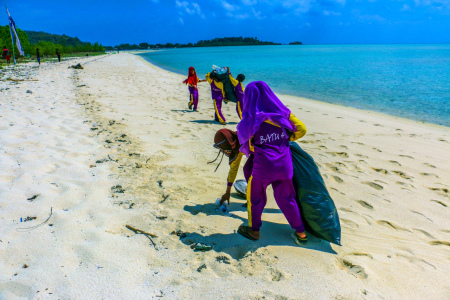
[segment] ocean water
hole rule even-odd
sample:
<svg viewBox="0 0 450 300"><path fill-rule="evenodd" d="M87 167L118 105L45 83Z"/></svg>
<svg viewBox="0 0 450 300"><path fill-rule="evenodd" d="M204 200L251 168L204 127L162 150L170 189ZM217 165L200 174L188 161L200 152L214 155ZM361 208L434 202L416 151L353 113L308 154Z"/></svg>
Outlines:
<svg viewBox="0 0 450 300"><path fill-rule="evenodd" d="M242 72L246 77L244 85L252 81L261 80L267 82L275 92L303 97L321 101L375 111L420 121L450 126L450 43L439 45L320 45L284 46L252 46L172 49L140 54L143 58L164 69L186 75L189 66L195 66L199 78L212 70L212 65L228 66L235 77Z"/></svg>

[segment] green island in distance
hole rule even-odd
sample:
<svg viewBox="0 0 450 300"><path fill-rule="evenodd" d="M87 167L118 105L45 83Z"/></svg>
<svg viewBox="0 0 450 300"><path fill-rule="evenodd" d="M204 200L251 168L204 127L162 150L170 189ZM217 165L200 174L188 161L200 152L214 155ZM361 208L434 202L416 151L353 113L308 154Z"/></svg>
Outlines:
<svg viewBox="0 0 450 300"><path fill-rule="evenodd" d="M230 37L216 38L209 40L201 40L195 43L180 44L182 43L151 44L145 42L138 44L121 44L114 46L104 46L99 43L82 42L78 37L72 37L65 35L52 34L40 31L33 31L17 29L21 42L26 54L34 56L36 52L36 48L39 48L41 55L54 56L57 48L61 53L66 54L88 52L93 53L97 52L102 53L106 51L112 51L162 49L175 48L206 47L235 46L270 45L282 45L281 43L277 43L265 41L261 41L256 37ZM12 49L12 45L10 37L9 25L4 26L0 26L0 42L1 46L6 46ZM296 41L288 44L291 45L302 45L301 42ZM15 57L21 57L17 52Z"/></svg>

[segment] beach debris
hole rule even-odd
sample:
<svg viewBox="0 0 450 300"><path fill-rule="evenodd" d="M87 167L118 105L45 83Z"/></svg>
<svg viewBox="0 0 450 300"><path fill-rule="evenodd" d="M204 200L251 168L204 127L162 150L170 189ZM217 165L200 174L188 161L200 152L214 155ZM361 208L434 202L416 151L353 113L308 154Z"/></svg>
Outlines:
<svg viewBox="0 0 450 300"><path fill-rule="evenodd" d="M80 63L76 64L78 65L73 65L68 68L79 69L84 69Z"/></svg>
<svg viewBox="0 0 450 300"><path fill-rule="evenodd" d="M199 251L204 252L209 251L213 249L212 245L204 243L194 243L190 245L190 248L194 250L195 251Z"/></svg>
<svg viewBox="0 0 450 300"><path fill-rule="evenodd" d="M146 236L150 241L156 250L159 250L156 247L156 245L152 239L153 236L153 238L158 237L157 235L143 231L144 230L137 229L129 225L126 225L126 228L136 233L137 234L142 234Z"/></svg>
<svg viewBox="0 0 450 300"><path fill-rule="evenodd" d="M123 193L125 192L125 188L124 190L121 185L117 185L112 187L111 188L111 192L114 193Z"/></svg>
<svg viewBox="0 0 450 300"><path fill-rule="evenodd" d="M26 93L32 94L34 93L30 90L27 90Z"/></svg>
<svg viewBox="0 0 450 300"><path fill-rule="evenodd" d="M33 217L27 216L24 220L23 218L23 222L25 222L37 219L37 217Z"/></svg>
<svg viewBox="0 0 450 300"><path fill-rule="evenodd" d="M168 217L166 216L154 216L158 219L160 220L164 220Z"/></svg>
<svg viewBox="0 0 450 300"><path fill-rule="evenodd" d="M40 194L37 194L35 195L32 196L32 197L26 199L31 202L35 200L39 195L40 197Z"/></svg>
<svg viewBox="0 0 450 300"><path fill-rule="evenodd" d="M112 143L112 141L110 140L105 140L106 143Z"/></svg>
<svg viewBox="0 0 450 300"><path fill-rule="evenodd" d="M136 162L135 161L136 168L142 168L142 164L140 164Z"/></svg>
<svg viewBox="0 0 450 300"><path fill-rule="evenodd" d="M228 257L224 256L217 256L216 259L217 262L226 264L230 264L230 261Z"/></svg>
<svg viewBox="0 0 450 300"><path fill-rule="evenodd" d="M162 195L163 199L163 200L159 202L162 203L166 201L166 199L171 195L166 195L164 194Z"/></svg>
<svg viewBox="0 0 450 300"><path fill-rule="evenodd" d="M130 158L131 156L135 156L140 157L141 154L139 153L129 153Z"/></svg>
<svg viewBox="0 0 450 300"><path fill-rule="evenodd" d="M171 234L171 235L175 235L179 237L181 239L187 237L187 236L188 235L180 230L176 230L178 231L173 231Z"/></svg>
<svg viewBox="0 0 450 300"><path fill-rule="evenodd" d="M117 122L114 120L109 120L109 125L111 126L115 124Z"/></svg>
<svg viewBox="0 0 450 300"><path fill-rule="evenodd" d="M197 272L201 272L202 270L207 268L206 264L202 264L198 269L197 267Z"/></svg>
<svg viewBox="0 0 450 300"><path fill-rule="evenodd" d="M104 159L98 160L97 159L96 163L102 163L110 161L109 160L105 158Z"/></svg>
<svg viewBox="0 0 450 300"><path fill-rule="evenodd" d="M23 81L40 81L37 79L15 79L9 78L5 80L8 81L12 81L16 82Z"/></svg>
<svg viewBox="0 0 450 300"><path fill-rule="evenodd" d="M162 185L163 181L161 180L157 181L157 183L158 183L160 188L164 187Z"/></svg>
<svg viewBox="0 0 450 300"><path fill-rule="evenodd" d="M76 86L78 87L83 87L87 85L83 84L81 85Z"/></svg>
<svg viewBox="0 0 450 300"><path fill-rule="evenodd" d="M47 223L51 217L52 215L52 206L50 212L50 213L48 218L43 222L37 225L30 227L25 228L21 228L15 229L20 232L29 231L37 228Z"/></svg>
<svg viewBox="0 0 450 300"><path fill-rule="evenodd" d="M89 129L92 131L94 131L100 129L96 127L93 127Z"/></svg>
<svg viewBox="0 0 450 300"><path fill-rule="evenodd" d="M23 269L30 267L26 264L25 264L21 267L23 268L25 268Z"/></svg>

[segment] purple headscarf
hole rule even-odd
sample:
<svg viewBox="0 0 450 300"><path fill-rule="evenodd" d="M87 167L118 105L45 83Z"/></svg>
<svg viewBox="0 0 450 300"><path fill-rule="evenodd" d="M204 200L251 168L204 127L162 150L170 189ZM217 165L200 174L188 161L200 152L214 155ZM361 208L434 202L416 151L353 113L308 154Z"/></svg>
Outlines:
<svg viewBox="0 0 450 300"><path fill-rule="evenodd" d="M290 130L291 132L295 132L296 130L295 126L289 121L290 111L278 98L266 83L262 81L256 81L248 84L245 89L244 104L242 114L242 118L237 127L238 136L241 146L240 151L248 156L250 154L248 141L252 138L264 121L269 120L283 128Z"/></svg>

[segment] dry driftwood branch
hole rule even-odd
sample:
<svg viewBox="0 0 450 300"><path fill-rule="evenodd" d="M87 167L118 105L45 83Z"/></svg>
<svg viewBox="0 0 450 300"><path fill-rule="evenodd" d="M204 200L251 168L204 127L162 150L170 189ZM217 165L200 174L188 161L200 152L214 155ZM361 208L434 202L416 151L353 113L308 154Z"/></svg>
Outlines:
<svg viewBox="0 0 450 300"><path fill-rule="evenodd" d="M156 245L152 239L151 237L157 237L157 235L145 232L145 231L138 229L135 228L129 225L126 225L126 228L136 233L137 234L144 234L151 242L155 249L156 249Z"/></svg>

